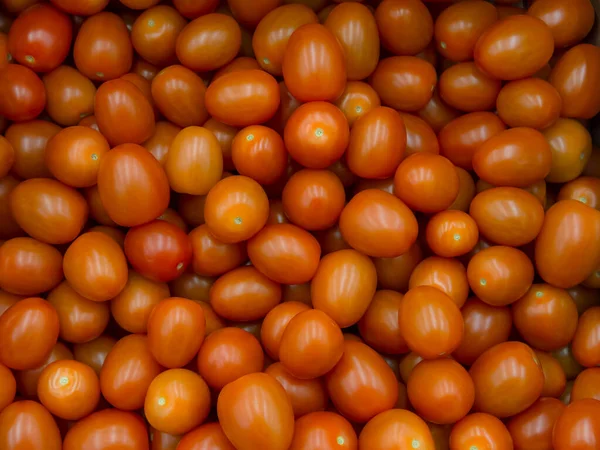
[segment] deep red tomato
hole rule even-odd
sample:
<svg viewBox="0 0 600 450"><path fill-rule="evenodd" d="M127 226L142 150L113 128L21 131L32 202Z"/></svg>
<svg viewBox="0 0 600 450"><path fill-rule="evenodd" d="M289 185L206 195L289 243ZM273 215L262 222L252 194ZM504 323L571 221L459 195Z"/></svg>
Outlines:
<svg viewBox="0 0 600 450"><path fill-rule="evenodd" d="M8 34L8 49L12 57L19 63L37 72L48 72L58 67L66 58L71 47L73 32L73 26L69 16L47 4L40 4L29 8L17 17L13 23Z"/></svg>
<svg viewBox="0 0 600 450"><path fill-rule="evenodd" d="M35 119L43 110L46 104L46 94L43 82L30 68L16 64L10 64L0 70L0 115L9 120L20 122Z"/></svg>
<svg viewBox="0 0 600 450"><path fill-rule="evenodd" d="M584 399L573 402L567 406L554 424L552 442L555 448L571 448L592 449L600 445L600 401L593 399ZM578 430L585 429L585 433L578 432Z"/></svg>
<svg viewBox="0 0 600 450"><path fill-rule="evenodd" d="M75 40L73 55L77 69L89 79L101 81L116 79L129 71L132 65L133 51L129 32L122 18L113 13L107 12L101 12L85 20L80 29Z"/></svg>
<svg viewBox="0 0 600 450"><path fill-rule="evenodd" d="M294 431L294 415L291 403L283 387L271 376L261 373L256 373L244 376L225 386L218 397L217 410L219 421L226 436L238 450L253 450L257 448L268 448L274 450L288 450L291 444Z"/></svg>
<svg viewBox="0 0 600 450"><path fill-rule="evenodd" d="M23 448L29 450L62 450L61 437L59 429L54 419L47 409L37 402L25 400L15 402L5 408L0 414L0 448L10 450Z"/></svg>

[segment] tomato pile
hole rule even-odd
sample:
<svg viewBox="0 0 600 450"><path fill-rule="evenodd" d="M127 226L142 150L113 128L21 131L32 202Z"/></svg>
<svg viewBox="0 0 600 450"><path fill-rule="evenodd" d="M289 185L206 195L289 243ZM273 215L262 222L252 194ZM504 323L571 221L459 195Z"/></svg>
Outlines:
<svg viewBox="0 0 600 450"><path fill-rule="evenodd" d="M600 47L587 43L596 15L591 0L484 1L480 0L0 0L0 450L600 450L600 150L592 145L593 122L600 111Z"/></svg>

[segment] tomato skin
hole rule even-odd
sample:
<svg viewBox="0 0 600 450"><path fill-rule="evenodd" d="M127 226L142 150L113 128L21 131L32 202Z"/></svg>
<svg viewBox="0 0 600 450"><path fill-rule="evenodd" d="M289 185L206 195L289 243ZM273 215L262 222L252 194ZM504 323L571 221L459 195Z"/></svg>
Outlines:
<svg viewBox="0 0 600 450"><path fill-rule="evenodd" d="M318 448L325 450L333 450L342 445L349 450L357 450L357 438L356 433L349 422L345 418L338 414L327 411L319 411L310 413L296 420L293 440L289 450L307 450Z"/></svg>
<svg viewBox="0 0 600 450"><path fill-rule="evenodd" d="M552 166L552 152L548 143L540 131L530 128L521 127L502 131L481 144L474 154L472 162L474 170L481 179L496 186L527 187L545 178L549 173Z"/></svg>
<svg viewBox="0 0 600 450"><path fill-rule="evenodd" d="M265 352L275 361L279 361L279 350L282 336L291 319L300 313L309 309L309 305L296 301L287 301L274 307L265 317L262 324L260 340Z"/></svg>
<svg viewBox="0 0 600 450"><path fill-rule="evenodd" d="M565 409L565 405L560 401L556 399L542 397L537 401L528 409L510 419L507 426L515 444L515 449L538 448L552 448L552 430L555 423Z"/></svg>
<svg viewBox="0 0 600 450"><path fill-rule="evenodd" d="M481 413L474 413L467 416L453 426L450 436L450 448L455 449L468 449L472 446L485 448L491 450L510 450L514 448L511 435L504 424L497 418L489 414Z"/></svg>
<svg viewBox="0 0 600 450"><path fill-rule="evenodd" d="M211 83L206 91L205 102L206 109L213 118L228 125L239 127L243 127L262 123L267 121L274 116L279 105L280 97L279 85L273 76L260 70L243 70L226 74Z"/></svg>
<svg viewBox="0 0 600 450"><path fill-rule="evenodd" d="M61 253L52 246L28 237L17 237L7 241L0 246L0 288L12 294L31 296L45 292L53 288L61 282L63 278L62 268L63 260Z"/></svg>
<svg viewBox="0 0 600 450"><path fill-rule="evenodd" d="M166 121L160 121L155 124L154 134L142 144L159 162L164 167L171 144L177 135L181 130L181 128Z"/></svg>
<svg viewBox="0 0 600 450"><path fill-rule="evenodd" d="M474 59L476 63L484 72L495 78L503 80L511 80L523 78L533 75L549 61L554 51L554 43L551 31L545 23L535 17L524 15L515 15L500 20L491 25L479 38L474 48Z"/></svg>
<svg viewBox="0 0 600 450"><path fill-rule="evenodd" d="M367 422L380 413L393 408L398 397L398 383L393 372L380 355L364 343L346 340L342 357L337 365L325 377L328 392L333 403L337 410L349 420L360 423ZM360 373L369 373L370 377L361 377Z"/></svg>
<svg viewBox="0 0 600 450"><path fill-rule="evenodd" d="M390 450L418 447L416 448L432 449L436 447L430 430L425 421L410 411L403 409L392 409L380 413L369 421L362 430L359 437L359 450L377 449Z"/></svg>
<svg viewBox="0 0 600 450"><path fill-rule="evenodd" d="M433 20L427 7L420 0L381 2L374 13L383 47L395 55L416 55L427 47L433 36Z"/></svg>
<svg viewBox="0 0 600 450"><path fill-rule="evenodd" d="M399 354L406 353L408 349L402 335L399 325L398 317L403 295L397 292L389 290L379 290L375 294L367 309L358 323L359 332L361 336L367 344L377 351L386 354Z"/></svg>
<svg viewBox="0 0 600 450"><path fill-rule="evenodd" d="M583 399L570 403L558 418L554 425L552 441L554 448L571 448L592 449L600 444L600 421L598 420L600 416L600 401L593 399ZM586 433L576 432L585 426Z"/></svg>
<svg viewBox="0 0 600 450"><path fill-rule="evenodd" d="M585 367L594 367L598 365L600 361L600 341L597 334L598 326L600 319L600 307L594 306L583 313L579 319L576 331L571 344L572 354L578 363Z"/></svg>
<svg viewBox="0 0 600 450"><path fill-rule="evenodd" d="M384 179L393 175L404 156L406 145L407 134L403 119L395 110L385 107L376 107L357 120L352 129L350 135L349 144L345 154L347 164L350 170L361 178L374 179Z"/></svg>
<svg viewBox="0 0 600 450"><path fill-rule="evenodd" d="M467 253L472 250L477 243L479 238L479 233L477 225L471 216L461 211L447 210L438 213L429 220L426 229L426 240L430 248L436 255L444 257L453 257L460 256Z"/></svg>
<svg viewBox="0 0 600 450"><path fill-rule="evenodd" d="M15 402L5 408L0 414L0 447L9 450L21 448L31 450L61 450L61 438L59 429L54 419L47 409L38 403L33 401L26 400Z"/></svg>
<svg viewBox="0 0 600 450"><path fill-rule="evenodd" d="M119 294L126 285L128 273L127 262L122 249L111 237L99 232L88 232L79 236L69 247L65 253L63 263L63 268L66 279L74 290L84 297L94 301L107 301ZM97 262L102 260L105 264L99 266Z"/></svg>
<svg viewBox="0 0 600 450"><path fill-rule="evenodd" d="M177 449L180 450L201 450L205 448L213 450L236 450L227 438L218 422L211 423L206 423L184 435L179 442Z"/></svg>
<svg viewBox="0 0 600 450"><path fill-rule="evenodd" d="M97 14L107 6L109 0L88 0L83 2L76 0L50 0L54 5L67 13L72 15L85 16Z"/></svg>
<svg viewBox="0 0 600 450"><path fill-rule="evenodd" d="M358 3L345 3L335 7L328 16L324 24L336 37L344 50L346 58L347 78L352 81L366 79L375 69L379 59L380 48L378 27L374 16L366 6Z"/></svg>
<svg viewBox="0 0 600 450"><path fill-rule="evenodd" d="M565 4L555 0L546 0L542 1L538 1L531 5L527 12L531 16L539 18L549 26L554 38L555 47L567 47L577 43L585 38L592 28L594 21L594 9L592 3L587 0L576 0Z"/></svg>
<svg viewBox="0 0 600 450"><path fill-rule="evenodd" d="M600 372L600 368L594 367L586 369L579 374L575 380L573 385L573 389L571 393L571 400L574 401L586 398L593 398L597 400L600 398L600 394L598 390L598 383Z"/></svg>
<svg viewBox="0 0 600 450"><path fill-rule="evenodd" d="M470 112L490 110L495 106L497 97L502 85L501 81L489 77L478 69L475 63L471 62L464 62L455 64L447 69L441 74L438 87L441 98L450 106L462 111Z"/></svg>
<svg viewBox="0 0 600 450"><path fill-rule="evenodd" d="M590 88L600 75L600 48L590 44L580 44L573 47L564 54L553 67L548 80L558 91L563 101L562 103L561 116L584 119L590 119L600 111L600 93Z"/></svg>
<svg viewBox="0 0 600 450"><path fill-rule="evenodd" d="M5 177L11 169L14 163L15 157L15 153L14 149L11 144L4 136L0 136L0 179Z"/></svg>
<svg viewBox="0 0 600 450"><path fill-rule="evenodd" d="M380 100L378 95L370 85L361 81L349 81L346 85L345 89L341 96L334 103L344 114L350 127L352 127L356 120L372 109L381 106Z"/></svg>
<svg viewBox="0 0 600 450"><path fill-rule="evenodd" d="M65 14L51 6L46 4L40 4L27 9L15 19L8 33L8 49L13 58L19 63L37 72L48 72L59 66L67 56L71 47L73 28L70 18Z"/></svg>
<svg viewBox="0 0 600 450"><path fill-rule="evenodd" d="M285 83L292 95L301 102L320 101L334 101L340 97L344 90L347 76L347 67L343 49L336 37L330 30L323 25L317 24L307 24L297 28L290 37L284 53L282 64L282 72Z"/></svg>
<svg viewBox="0 0 600 450"><path fill-rule="evenodd" d="M294 417L291 403L284 389L274 378L266 374L257 373L244 376L224 387L219 396L217 403L217 411L220 423L226 436L237 450L250 450L258 448L268 448L274 450L287 450L292 442L294 427Z"/></svg>
<svg viewBox="0 0 600 450"><path fill-rule="evenodd" d="M400 199L386 192L375 189L368 189L357 194L348 202L341 215L339 224L344 240L355 249L369 256L376 257L396 257L406 252L416 240L418 232L418 225L413 213Z"/></svg>
<svg viewBox="0 0 600 450"><path fill-rule="evenodd" d="M117 340L109 336L103 335L91 341L81 344L75 344L73 347L73 355L65 355L60 359L69 359L68 356L77 360L89 366L99 375L107 355L115 344L116 344ZM57 345L54 351L56 352Z"/></svg>
<svg viewBox="0 0 600 450"><path fill-rule="evenodd" d="M472 59L476 43L479 38L498 18L498 13L494 5L481 1L467 3L461 2L450 6L443 10L436 20L434 32L435 32L436 50L444 57L452 61L460 62Z"/></svg>
<svg viewBox="0 0 600 450"><path fill-rule="evenodd" d="M434 90L430 100L424 107L417 111L417 113L421 119L425 120L432 128L438 134L442 128L450 122L460 116L460 113L456 110L445 104L440 97L438 90Z"/></svg>
<svg viewBox="0 0 600 450"><path fill-rule="evenodd" d="M373 258L373 262L375 266L377 274L377 280L380 288L392 290L404 293L408 289L409 279L412 272L417 265L423 258L423 251L417 242L405 253L395 258Z"/></svg>
<svg viewBox="0 0 600 450"><path fill-rule="evenodd" d="M44 299L32 297L16 303L0 316L0 338L3 344L0 350L0 361L9 368L17 370L26 370L35 368L45 361L58 339L59 325L58 315L54 307Z"/></svg>
<svg viewBox="0 0 600 450"><path fill-rule="evenodd" d="M98 187L102 203L111 219L120 225L131 227L146 223L158 217L168 207L170 196L168 179L159 162L144 148L135 144L124 144L116 147L106 154L102 160L98 174ZM146 199L141 205L140 199Z"/></svg>
<svg viewBox="0 0 600 450"><path fill-rule="evenodd" d="M407 113L400 113L401 118L403 119L406 130L406 148L405 155L409 156L414 153L423 152L438 154L440 153L438 139L435 133L429 124L419 117L415 115Z"/></svg>
<svg viewBox="0 0 600 450"><path fill-rule="evenodd" d="M475 410L495 415L500 418L510 417L523 411L533 404L539 397L542 391L544 383L544 376L536 356L532 349L523 343L509 341L495 346L484 352L471 367L469 373L473 380L475 388ZM510 397L502 396L502 392L513 392ZM511 371L509 367L519 368Z"/></svg>
<svg viewBox="0 0 600 450"><path fill-rule="evenodd" d="M558 202L547 211L544 223L536 241L535 252L535 260L537 271L544 281L557 287L570 288L582 282L600 266L600 212L575 200L563 200ZM554 263L561 260L561 264Z"/></svg>
<svg viewBox="0 0 600 450"><path fill-rule="evenodd" d="M108 12L101 12L85 20L80 29L75 40L73 54L76 67L83 74L91 80L100 81L111 80L119 77L128 72L132 65L133 50L128 29L122 19L115 14Z"/></svg>
<svg viewBox="0 0 600 450"><path fill-rule="evenodd" d="M370 83L381 99L382 104L404 112L414 112L424 108L431 99L437 82L437 75L434 67L429 63L419 58L412 56L394 56L380 60L380 61L372 75Z"/></svg>
<svg viewBox="0 0 600 450"><path fill-rule="evenodd" d="M0 379L3 384L3 388L2 393L0 396L0 413L8 406L13 403L15 397L16 391L16 383L15 378L13 374L9 368L4 365L0 363Z"/></svg>
<svg viewBox="0 0 600 450"><path fill-rule="evenodd" d="M559 183L570 181L576 178L581 174L591 155L592 149L591 137L589 131L577 120L571 119L560 118L554 124L543 131L544 136L549 143L552 154L552 160L551 169L546 177L546 181L550 182Z"/></svg>
<svg viewBox="0 0 600 450"><path fill-rule="evenodd" d="M253 34L252 45L258 63L262 69L276 76L282 75L282 64L286 47L290 37L296 29L303 25L311 23L318 23L318 19L314 11L302 4L292 4L278 7L272 10L261 19Z"/></svg>
<svg viewBox="0 0 600 450"><path fill-rule="evenodd" d="M461 262L455 259L432 256L424 259L414 268L409 280L409 290L419 286L432 286L448 295L460 309L468 298L469 289L466 272L465 268Z"/></svg>
<svg viewBox="0 0 600 450"><path fill-rule="evenodd" d="M562 398L562 394L566 391L567 380L565 371L561 363L554 355L537 350L534 351L544 374L544 386L540 397L547 397Z"/></svg>
<svg viewBox="0 0 600 450"><path fill-rule="evenodd" d="M46 94L43 83L40 79L30 68L16 64L10 64L0 70L0 115L9 120L20 122L35 119L43 110L46 104Z"/></svg>
<svg viewBox="0 0 600 450"><path fill-rule="evenodd" d="M144 422L138 414L111 408L95 412L74 424L66 434L63 444L63 450L104 450L113 446L125 450L149 450L148 432Z"/></svg>
<svg viewBox="0 0 600 450"><path fill-rule="evenodd" d="M570 199L577 200L595 209L600 210L600 179L595 177L582 176L565 184L560 190L557 199L558 201Z"/></svg>

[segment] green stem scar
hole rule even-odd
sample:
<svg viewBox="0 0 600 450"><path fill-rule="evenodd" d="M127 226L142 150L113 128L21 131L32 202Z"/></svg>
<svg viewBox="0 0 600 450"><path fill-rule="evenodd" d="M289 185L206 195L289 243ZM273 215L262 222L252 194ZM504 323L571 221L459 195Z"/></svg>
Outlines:
<svg viewBox="0 0 600 450"><path fill-rule="evenodd" d="M483 278L481 280L480 278L480 283L483 287L484 286L487 284L487 280Z"/></svg>
<svg viewBox="0 0 600 450"><path fill-rule="evenodd" d="M249 134L246 138L247 141L251 141L254 140L254 136L253 134Z"/></svg>
<svg viewBox="0 0 600 450"><path fill-rule="evenodd" d="M420 448L420 443L417 439L413 439L411 443L411 447L414 449L416 449Z"/></svg>
<svg viewBox="0 0 600 450"><path fill-rule="evenodd" d="M61 386L65 386L67 385L69 381L68 378L63 376L64 377L60 377L59 382L59 383Z"/></svg>
<svg viewBox="0 0 600 450"><path fill-rule="evenodd" d="M242 218L238 216L234 218L234 223L238 225L242 224Z"/></svg>
<svg viewBox="0 0 600 450"><path fill-rule="evenodd" d="M314 133L316 137L322 137L324 134L324 130L320 128L317 128Z"/></svg>
<svg viewBox="0 0 600 450"><path fill-rule="evenodd" d="M457 233L453 235L453 239L456 241L460 241L461 237L460 234Z"/></svg>
<svg viewBox="0 0 600 450"><path fill-rule="evenodd" d="M164 397L160 397L157 402L159 406L164 406L166 403L166 399Z"/></svg>
<svg viewBox="0 0 600 450"><path fill-rule="evenodd" d="M35 58L34 57L30 55L26 55L24 59L29 63L32 64L35 62Z"/></svg>

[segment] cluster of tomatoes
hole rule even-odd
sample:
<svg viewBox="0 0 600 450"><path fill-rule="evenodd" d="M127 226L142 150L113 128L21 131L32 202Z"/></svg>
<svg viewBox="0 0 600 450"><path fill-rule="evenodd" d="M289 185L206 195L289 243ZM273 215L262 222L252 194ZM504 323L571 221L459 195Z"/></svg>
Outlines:
<svg viewBox="0 0 600 450"><path fill-rule="evenodd" d="M0 213L0 450L600 450L600 150L593 147L590 120L600 112L600 48L586 42L596 16L591 0L484 1L357 0L0 0Z"/></svg>

